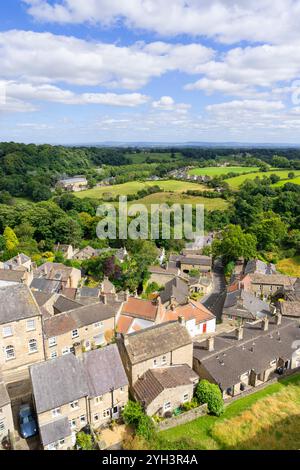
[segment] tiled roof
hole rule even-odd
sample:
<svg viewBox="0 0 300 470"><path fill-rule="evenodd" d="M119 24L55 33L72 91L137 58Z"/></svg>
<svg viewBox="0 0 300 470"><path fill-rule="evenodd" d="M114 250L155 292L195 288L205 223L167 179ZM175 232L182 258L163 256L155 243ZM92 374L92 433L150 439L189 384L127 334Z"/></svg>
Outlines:
<svg viewBox="0 0 300 470"><path fill-rule="evenodd" d="M16 285L8 286L0 288L0 324L4 324L9 323L16 321L41 315L39 308L28 286L21 284Z"/></svg>
<svg viewBox="0 0 300 470"><path fill-rule="evenodd" d="M187 321L195 319L197 324L211 320L215 318L215 317L204 305L199 302L194 301L190 300L188 304L178 307L173 310L168 310L164 317L166 321L175 320L179 317L183 317Z"/></svg>
<svg viewBox="0 0 300 470"><path fill-rule="evenodd" d="M171 301L172 297L180 304L185 304L189 295L189 291L188 284L180 278L177 277L167 282L164 289L160 294L161 300L163 304L164 304Z"/></svg>
<svg viewBox="0 0 300 470"><path fill-rule="evenodd" d="M248 318L252 320L263 317L271 315L271 310L269 305L267 302L263 301L250 292L240 289L227 292L223 310L223 314L225 314L234 317Z"/></svg>
<svg viewBox="0 0 300 470"><path fill-rule="evenodd" d="M283 286L285 287L292 286L294 285L297 278L293 277L286 276L281 274L273 274L267 275L265 274L256 273L252 274L249 274L250 280L251 278L252 283L258 284L273 285Z"/></svg>
<svg viewBox="0 0 300 470"><path fill-rule="evenodd" d="M139 401L143 402L147 406L165 390L172 389L186 385L190 385L197 381L199 377L188 365L176 366L149 370L140 378L136 381L133 387L135 395L138 397Z"/></svg>
<svg viewBox="0 0 300 470"><path fill-rule="evenodd" d="M82 306L79 302L76 302L60 294L53 306L59 313L61 313L73 310Z"/></svg>
<svg viewBox="0 0 300 470"><path fill-rule="evenodd" d="M292 302L287 301L285 302L280 302L281 313L285 316L295 317L300 318L300 301L290 301Z"/></svg>
<svg viewBox="0 0 300 470"><path fill-rule="evenodd" d="M21 283L24 278L24 271L15 270L5 269L0 269L0 279L1 281L16 282Z"/></svg>
<svg viewBox="0 0 300 470"><path fill-rule="evenodd" d="M130 358L132 365L167 353L192 343L191 338L186 328L177 322L169 322L154 326L144 330L134 333L125 336L124 345Z"/></svg>
<svg viewBox="0 0 300 470"><path fill-rule="evenodd" d="M121 334L125 334L129 331L130 327L134 321L132 317L127 316L123 315L120 315L120 316L117 323L117 332Z"/></svg>
<svg viewBox="0 0 300 470"><path fill-rule="evenodd" d="M145 320L155 321L158 312L159 306L158 304L154 302L133 297L129 297L129 298L123 305L122 310L122 314L133 317L142 318L147 319Z"/></svg>
<svg viewBox="0 0 300 470"><path fill-rule="evenodd" d="M55 420L50 423L40 426L40 432L41 440L44 447L50 444L53 444L67 437L73 435L70 426L69 421L67 417L63 417L63 418Z"/></svg>

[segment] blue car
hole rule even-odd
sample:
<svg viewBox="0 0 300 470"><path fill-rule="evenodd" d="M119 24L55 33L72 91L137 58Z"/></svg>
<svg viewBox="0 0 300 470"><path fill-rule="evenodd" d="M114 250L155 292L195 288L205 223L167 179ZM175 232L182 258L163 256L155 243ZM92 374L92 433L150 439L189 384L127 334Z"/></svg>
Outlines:
<svg viewBox="0 0 300 470"><path fill-rule="evenodd" d="M36 435L37 435L38 430L37 423L30 405L23 405L20 407L19 414L19 418L20 430L21 436L25 439L32 437Z"/></svg>

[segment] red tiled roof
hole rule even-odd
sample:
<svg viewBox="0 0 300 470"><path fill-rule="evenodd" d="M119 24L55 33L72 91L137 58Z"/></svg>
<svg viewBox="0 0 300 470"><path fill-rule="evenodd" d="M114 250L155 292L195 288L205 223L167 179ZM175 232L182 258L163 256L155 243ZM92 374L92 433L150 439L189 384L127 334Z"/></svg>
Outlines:
<svg viewBox="0 0 300 470"><path fill-rule="evenodd" d="M122 310L122 314L124 314L136 318L141 318L146 319L151 321L155 321L158 311L159 305L154 302L146 300L138 299L139 298L130 297L127 302L124 303Z"/></svg>
<svg viewBox="0 0 300 470"><path fill-rule="evenodd" d="M198 302L194 301L190 301L188 304L178 307L174 310L170 310L166 312L164 319L166 321L177 320L181 316L187 321L192 320L190 319L195 319L197 324L213 319L214 315L202 304Z"/></svg>
<svg viewBox="0 0 300 470"><path fill-rule="evenodd" d="M120 315L117 325L117 332L121 334L127 334L128 330L129 332L130 327L134 320L130 317L124 315Z"/></svg>

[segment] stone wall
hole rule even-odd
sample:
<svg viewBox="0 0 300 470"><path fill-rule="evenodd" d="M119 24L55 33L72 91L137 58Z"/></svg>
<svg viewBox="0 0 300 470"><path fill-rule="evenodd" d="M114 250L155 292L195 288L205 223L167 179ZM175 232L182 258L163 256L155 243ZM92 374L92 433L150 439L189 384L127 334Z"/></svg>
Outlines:
<svg viewBox="0 0 300 470"><path fill-rule="evenodd" d="M157 424L157 430L160 431L166 430L175 427L192 421L198 418L207 414L207 405L205 404L177 416L173 416L172 418L166 419L163 421Z"/></svg>

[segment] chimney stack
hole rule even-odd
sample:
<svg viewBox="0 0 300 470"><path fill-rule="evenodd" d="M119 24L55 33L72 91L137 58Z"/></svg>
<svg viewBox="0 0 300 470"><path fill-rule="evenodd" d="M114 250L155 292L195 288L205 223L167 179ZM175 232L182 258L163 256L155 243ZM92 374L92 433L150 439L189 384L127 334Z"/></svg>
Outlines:
<svg viewBox="0 0 300 470"><path fill-rule="evenodd" d="M277 326L280 326L282 322L282 314L278 312L275 317L275 322Z"/></svg>
<svg viewBox="0 0 300 470"><path fill-rule="evenodd" d="M107 305L108 301L107 300L107 295L103 294L105 295L102 295L102 298L104 305Z"/></svg>
<svg viewBox="0 0 300 470"><path fill-rule="evenodd" d="M82 348L82 344L78 342L79 343L77 343L73 345L74 350L74 354L77 358L78 357L82 356L83 352Z"/></svg>
<svg viewBox="0 0 300 470"><path fill-rule="evenodd" d="M182 316L178 316L178 320L179 324L185 326L185 318Z"/></svg>
<svg viewBox="0 0 300 470"><path fill-rule="evenodd" d="M238 327L235 331L236 333L236 339L239 341L243 339L244 331L244 330L243 326Z"/></svg>
<svg viewBox="0 0 300 470"><path fill-rule="evenodd" d="M262 321L262 330L264 331L268 331L269 325L269 321L268 317L265 317Z"/></svg>
<svg viewBox="0 0 300 470"><path fill-rule="evenodd" d="M129 345L128 335L124 335L123 337L124 345L125 347Z"/></svg>
<svg viewBox="0 0 300 470"><path fill-rule="evenodd" d="M207 337L206 343L208 352L209 351L210 352L214 351L214 337L212 336L208 338Z"/></svg>

